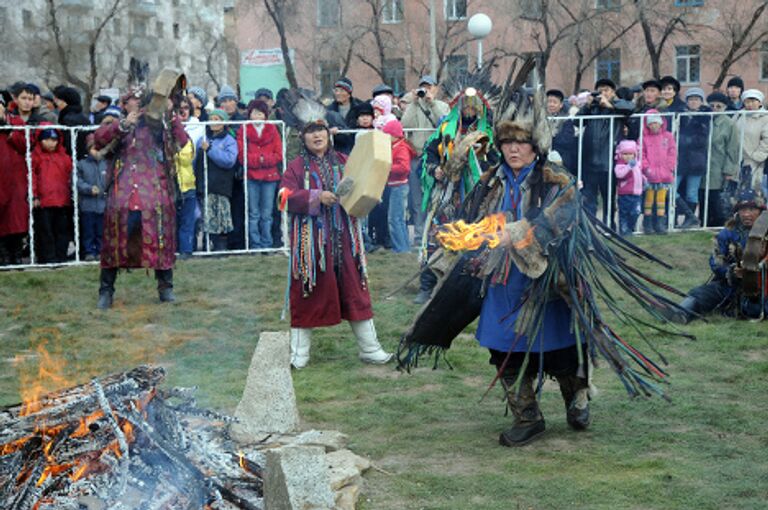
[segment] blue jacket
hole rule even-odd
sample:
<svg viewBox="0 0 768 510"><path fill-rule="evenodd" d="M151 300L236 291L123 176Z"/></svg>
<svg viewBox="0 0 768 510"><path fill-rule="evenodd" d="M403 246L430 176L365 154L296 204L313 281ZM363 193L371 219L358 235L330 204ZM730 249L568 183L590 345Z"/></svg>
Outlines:
<svg viewBox="0 0 768 510"><path fill-rule="evenodd" d="M79 211L86 212L103 213L105 209L105 185L107 166L107 162L103 159L98 161L89 154L86 158L77 162L77 185L79 200ZM98 187L99 191L98 195L93 195L92 190L94 186Z"/></svg>
<svg viewBox="0 0 768 510"><path fill-rule="evenodd" d="M204 139L200 140L195 161L195 175L198 194L205 194L205 178L203 157L207 158L207 185L209 194L216 194L231 197L234 183L238 151L237 141L226 129L217 135L208 134L209 147L207 151L200 150L200 145Z"/></svg>
<svg viewBox="0 0 768 510"><path fill-rule="evenodd" d="M732 264L739 262L739 257L736 256L736 251L743 251L750 231L737 220L735 224L727 226L716 235L714 251L710 257L709 261L712 272L717 280L726 280L728 272Z"/></svg>

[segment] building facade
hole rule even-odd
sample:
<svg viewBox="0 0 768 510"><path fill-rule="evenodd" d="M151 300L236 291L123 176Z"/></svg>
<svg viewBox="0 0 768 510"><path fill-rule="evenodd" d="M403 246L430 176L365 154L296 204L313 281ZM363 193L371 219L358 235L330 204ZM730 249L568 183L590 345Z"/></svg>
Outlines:
<svg viewBox="0 0 768 510"><path fill-rule="evenodd" d="M496 80L502 82L515 59L528 54L547 60L545 84L548 88L558 87L568 93L584 88L591 88L598 77L611 77L618 83L631 87L653 76L648 40L656 53L660 41L665 41L658 57L660 75L676 75L685 88L694 86L712 90L733 43L746 30L745 44L735 55L745 54L726 68L720 89L732 75L742 76L748 88L768 89L768 12L759 11L762 0L746 0L737 4L726 0L576 0L568 2L570 13L541 0L493 1L483 0L283 0L284 26L299 84L328 96L334 80L344 73L354 81L356 97L368 97L373 86L384 81L398 91L416 88L419 75L430 71L443 79L457 69L476 65L477 44L467 32L467 18L482 11L494 21L491 33L483 42L482 61L494 63ZM236 44L241 51L281 47L278 33L262 2L241 1L236 4L237 33ZM759 12L756 24L748 26L753 16ZM433 47L437 62L432 64Z"/></svg>
<svg viewBox="0 0 768 510"><path fill-rule="evenodd" d="M125 85L130 57L150 62L150 73L165 67L174 67L186 72L190 85L200 85L213 94L220 85L236 81L236 69L227 68L233 45L228 43L234 30L226 37L227 25L233 25L234 0L212 0L204 2L181 0L30 0L20 3L7 0L0 0L0 22L3 26L0 41L4 61L3 86L19 80L35 82L43 88L51 88L62 83L69 83L87 94L92 82L93 94L102 89L119 88ZM89 54L91 47L94 54L93 66ZM59 38L55 36L54 26L58 28Z"/></svg>

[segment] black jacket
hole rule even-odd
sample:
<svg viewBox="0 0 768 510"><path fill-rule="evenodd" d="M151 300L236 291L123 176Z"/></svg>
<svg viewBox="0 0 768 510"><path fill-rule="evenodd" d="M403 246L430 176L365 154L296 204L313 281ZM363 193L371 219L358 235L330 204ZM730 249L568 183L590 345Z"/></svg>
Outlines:
<svg viewBox="0 0 768 510"><path fill-rule="evenodd" d="M614 146L622 139L622 132L625 120L621 118L613 119L613 137L611 146L611 119L606 118L586 120L583 121L584 131L582 138L582 171L594 173L599 172L606 173L612 170ZM626 100L617 99L613 100L614 109L601 107L597 102L584 106L579 112L578 116L615 115L629 116L634 110L634 104Z"/></svg>
<svg viewBox="0 0 768 510"><path fill-rule="evenodd" d="M327 107L327 112L326 119L331 127L336 127L340 129L347 129L356 124L355 109L364 102L356 97L351 97L350 102L350 110L344 118L339 111L339 104L335 101ZM354 145L355 137L353 133L334 134L333 141L334 149L347 155L351 152Z"/></svg>
<svg viewBox="0 0 768 510"><path fill-rule="evenodd" d="M680 121L678 151L678 174L685 176L699 176L706 174L710 126L710 116L700 115L680 115ZM699 112L707 112L712 111L707 107L703 105Z"/></svg>
<svg viewBox="0 0 768 510"><path fill-rule="evenodd" d="M73 104L67 106L59 112L58 123L64 126L90 126L91 124L87 116L83 113L82 106L78 104ZM76 156L78 160L85 158L87 154L86 138L88 131L79 131L75 142L76 148ZM71 155L71 132L65 129L63 135L64 146L67 153Z"/></svg>

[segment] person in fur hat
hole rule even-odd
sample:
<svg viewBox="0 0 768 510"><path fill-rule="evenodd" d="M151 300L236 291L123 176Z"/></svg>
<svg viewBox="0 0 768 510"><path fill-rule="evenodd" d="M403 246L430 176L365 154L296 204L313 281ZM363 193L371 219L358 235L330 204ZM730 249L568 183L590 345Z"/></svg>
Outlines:
<svg viewBox="0 0 768 510"><path fill-rule="evenodd" d="M687 323L706 314L719 311L725 314L759 319L768 313L768 293L764 275L758 277L758 292L750 296L743 292L743 281L745 276L744 253L751 230L761 214L766 209L764 197L759 193L747 187L739 191L733 207L733 216L715 237L714 248L709 260L712 276L708 283L691 289L681 304L681 310L671 314L669 318L683 324ZM758 254L760 260L764 260L768 253Z"/></svg>

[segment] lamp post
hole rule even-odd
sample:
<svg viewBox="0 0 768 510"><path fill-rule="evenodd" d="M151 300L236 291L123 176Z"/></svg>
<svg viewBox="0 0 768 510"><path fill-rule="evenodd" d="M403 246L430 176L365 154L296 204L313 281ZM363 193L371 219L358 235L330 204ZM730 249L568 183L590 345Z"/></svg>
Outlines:
<svg viewBox="0 0 768 510"><path fill-rule="evenodd" d="M469 19L467 27L469 32L477 41L478 46L477 65L478 70L482 67L483 60L482 56L483 52L482 45L482 40L489 35L492 29L492 21L490 17L482 13L477 13Z"/></svg>

